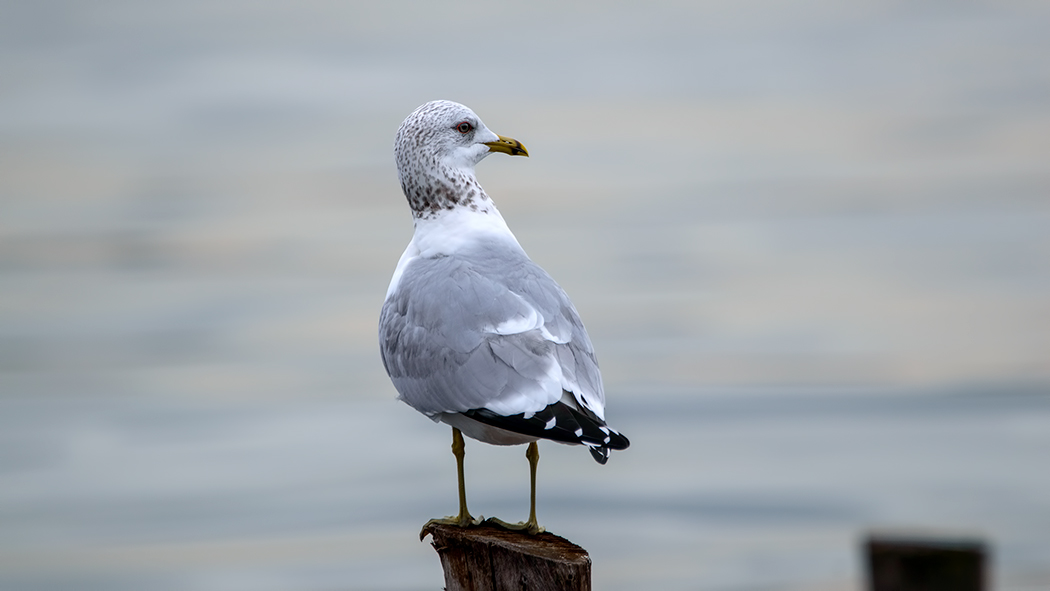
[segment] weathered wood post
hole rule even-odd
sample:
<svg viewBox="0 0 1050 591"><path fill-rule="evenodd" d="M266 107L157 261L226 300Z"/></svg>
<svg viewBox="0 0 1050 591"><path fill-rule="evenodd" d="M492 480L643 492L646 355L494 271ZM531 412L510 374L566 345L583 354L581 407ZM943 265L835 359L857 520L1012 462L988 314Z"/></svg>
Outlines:
<svg viewBox="0 0 1050 591"><path fill-rule="evenodd" d="M988 570L985 545L982 541L973 539L952 539L906 536L890 536L881 535L868 537L865 546L868 570L868 591L984 591L988 589Z"/></svg>
<svg viewBox="0 0 1050 591"><path fill-rule="evenodd" d="M591 591L591 562L588 553L582 548L554 534L546 533L535 535L509 530L483 522L480 526L466 528L431 523L423 531L432 535L432 544L438 553L444 572L446 591Z"/></svg>

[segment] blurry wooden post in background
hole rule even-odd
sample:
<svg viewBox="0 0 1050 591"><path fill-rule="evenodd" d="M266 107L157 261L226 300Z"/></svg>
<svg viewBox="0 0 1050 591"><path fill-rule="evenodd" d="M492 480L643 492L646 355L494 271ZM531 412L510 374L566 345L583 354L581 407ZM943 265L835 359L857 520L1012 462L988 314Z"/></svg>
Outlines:
<svg viewBox="0 0 1050 591"><path fill-rule="evenodd" d="M483 523L478 527L463 528L445 525L430 525L423 531L432 535L434 547L439 555L444 572L446 591L494 591L509 590L548 591L591 591L591 560L584 549L556 535L544 533L535 536L508 530Z"/></svg>
<svg viewBox="0 0 1050 591"><path fill-rule="evenodd" d="M898 536L884 536L872 535L866 541L866 554L868 570L868 591L984 591L988 589L988 571L985 545L981 540Z"/></svg>

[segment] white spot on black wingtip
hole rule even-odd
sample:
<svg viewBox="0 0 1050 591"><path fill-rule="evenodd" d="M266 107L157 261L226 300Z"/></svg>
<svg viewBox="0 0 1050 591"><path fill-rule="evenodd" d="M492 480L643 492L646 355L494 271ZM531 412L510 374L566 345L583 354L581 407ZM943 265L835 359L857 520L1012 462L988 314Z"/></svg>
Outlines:
<svg viewBox="0 0 1050 591"><path fill-rule="evenodd" d="M574 433L576 437L579 437L583 435L583 429L581 428L577 428Z"/></svg>
<svg viewBox="0 0 1050 591"><path fill-rule="evenodd" d="M608 436L609 435L610 433L610 429L606 426L599 426L599 429ZM608 437L607 436L607 441L608 439Z"/></svg>
<svg viewBox="0 0 1050 591"><path fill-rule="evenodd" d="M550 420L545 423L544 429L547 430L553 429L556 425L556 418L552 417Z"/></svg>

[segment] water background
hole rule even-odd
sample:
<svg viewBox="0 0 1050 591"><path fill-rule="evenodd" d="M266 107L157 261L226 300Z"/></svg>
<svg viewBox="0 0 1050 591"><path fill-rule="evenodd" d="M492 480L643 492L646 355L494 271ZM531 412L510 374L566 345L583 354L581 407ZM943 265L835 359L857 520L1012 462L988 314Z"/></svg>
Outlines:
<svg viewBox="0 0 1050 591"><path fill-rule="evenodd" d="M997 590L1050 589L1050 58L1050 7L1036 2L466 2L0 2L0 588L22 590L440 589L441 571L433 549L415 539L422 522L455 510L455 479L448 432L397 401L379 361L375 326L389 277L412 231L390 153L396 125L418 105L439 97L474 107L491 129L524 142L531 158L491 157L478 173L526 250L568 290L586 322L603 366L610 422L631 437L632 448L598 467L581 448L541 445L540 523L591 551L595 590L858 590L861 538L872 529L983 537L991 543ZM525 448L494 448L468 441L468 493L473 512L516 520L528 514Z"/></svg>

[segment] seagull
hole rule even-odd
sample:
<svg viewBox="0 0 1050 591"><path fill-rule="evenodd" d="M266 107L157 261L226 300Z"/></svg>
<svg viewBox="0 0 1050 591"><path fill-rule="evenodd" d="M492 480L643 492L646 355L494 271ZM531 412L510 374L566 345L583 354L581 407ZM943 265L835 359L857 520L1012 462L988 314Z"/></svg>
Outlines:
<svg viewBox="0 0 1050 591"><path fill-rule="evenodd" d="M472 110L455 102L441 100L425 103L406 118L397 131L394 149L400 183L413 215L414 234L396 266L380 314L379 339L382 361L400 399L432 420L452 426L452 450L457 462L459 515L427 522L420 539L433 522L468 527L482 522L469 514L465 495L463 435L493 445L529 444L525 453L530 465L530 512L527 522L512 524L493 519L498 525L535 534L542 531L535 514L538 439L586 446L595 460L605 465L611 450L626 450L630 441L605 423L603 386L593 347L577 311L562 288L526 254L475 175L475 165L491 153L529 156L521 142L492 133Z"/></svg>

